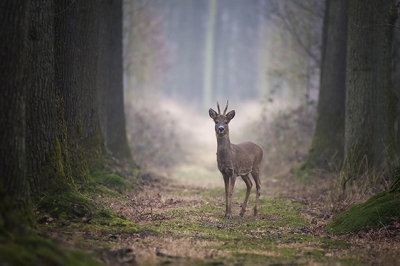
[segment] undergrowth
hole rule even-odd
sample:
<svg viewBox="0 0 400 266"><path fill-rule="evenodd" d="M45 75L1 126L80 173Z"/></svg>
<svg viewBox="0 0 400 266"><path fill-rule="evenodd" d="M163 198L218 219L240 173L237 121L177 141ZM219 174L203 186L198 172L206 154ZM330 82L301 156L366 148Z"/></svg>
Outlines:
<svg viewBox="0 0 400 266"><path fill-rule="evenodd" d="M246 128L257 128L249 134L255 134L256 143L261 146L264 152L264 157L262 167L262 172L269 176L273 176L287 172L306 158L307 156L315 126L315 119L316 115L314 106L310 105L305 105L292 110L286 110L275 113L268 113L265 108L260 119L246 126Z"/></svg>
<svg viewBox="0 0 400 266"><path fill-rule="evenodd" d="M164 109L160 103L149 101L151 100L142 99L126 106L127 114L127 131L131 152L136 162L141 168L146 169L168 170L170 169L185 158L185 153L180 140L181 133L178 131L182 129L181 125L177 125L176 118L173 117L168 110Z"/></svg>

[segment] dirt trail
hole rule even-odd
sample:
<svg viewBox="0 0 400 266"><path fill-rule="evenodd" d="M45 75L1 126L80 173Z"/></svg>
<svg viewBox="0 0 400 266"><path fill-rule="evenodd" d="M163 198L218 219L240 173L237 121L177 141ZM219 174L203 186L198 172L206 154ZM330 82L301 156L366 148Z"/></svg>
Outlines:
<svg viewBox="0 0 400 266"><path fill-rule="evenodd" d="M116 246L102 253L98 253L98 258L109 265L270 265L274 264L285 265L322 265L326 264L345 265L367 265L400 263L399 252L394 241L387 239L367 240L374 235L336 237L328 234L323 229L328 219L318 208L302 204L292 199L263 197L260 201L259 213L256 217L252 216L251 210L254 198L252 193L245 218L239 217L240 203L244 199L245 188L237 186L234 193L233 206L234 219L229 220L224 218L224 191L222 187L208 188L184 185L175 180L163 180L143 187L141 192L129 194L124 202L111 203L110 207L128 219L136 222L141 231L131 234L115 234L114 242Z"/></svg>

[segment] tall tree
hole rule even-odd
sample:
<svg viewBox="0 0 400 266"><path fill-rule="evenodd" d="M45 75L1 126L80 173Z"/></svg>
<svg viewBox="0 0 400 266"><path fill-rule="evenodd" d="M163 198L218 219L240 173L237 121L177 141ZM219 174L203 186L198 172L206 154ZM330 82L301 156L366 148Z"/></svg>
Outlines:
<svg viewBox="0 0 400 266"><path fill-rule="evenodd" d="M346 60L347 30L347 0L327 0L324 21L321 73L319 98L318 105L318 117L315 131L312 142L308 160L309 166L313 168L318 167L326 168L332 160L339 161L343 161L344 145L344 125L345 103Z"/></svg>
<svg viewBox="0 0 400 266"><path fill-rule="evenodd" d="M215 25L217 9L217 4L216 0L209 0L209 6L207 16L207 22L205 44L205 54L204 73L203 96L203 107L206 111L211 105L213 76L214 70L214 64L213 60L214 56L214 48L215 42L214 44L215 34Z"/></svg>
<svg viewBox="0 0 400 266"><path fill-rule="evenodd" d="M65 121L65 113L63 101L61 97L59 89L55 89L55 46L54 23L54 1L50 0L32 0L30 3L30 17L29 30L28 55L30 74L30 88L27 92L27 139L26 143L28 172L32 191L34 196L40 198L44 195L52 195L73 189L73 184L69 159Z"/></svg>
<svg viewBox="0 0 400 266"><path fill-rule="evenodd" d="M389 0L380 1L368 0L354 0L349 2L348 10L349 14L348 21L347 65L346 72L346 102L345 125L345 153L351 160L350 164L356 168L362 160L366 159L370 166L379 166L391 159L394 153L394 127L396 96L393 90L391 76L391 47L392 27L388 25L393 23L397 17L397 13L394 9L393 1Z"/></svg>
<svg viewBox="0 0 400 266"><path fill-rule="evenodd" d="M29 1L19 0L15 1L2 1L0 4L0 79L1 86L0 101L0 133L1 131L0 143L0 234L14 229L16 225L14 218L19 217L19 223L24 224L22 221L30 217L29 192L29 182L27 175L25 141L26 134L25 127L25 105L27 85L27 48L26 50L29 16Z"/></svg>
<svg viewBox="0 0 400 266"><path fill-rule="evenodd" d="M103 150L103 139L101 134L98 110L97 83L98 74L97 69L97 64L100 56L99 51L99 22L101 18L99 14L99 1L78 1L60 0L55 5L54 19L55 35L55 74L56 78L55 83L56 89L60 91L61 99L65 109L66 132L68 140L68 148L71 164L72 176L81 182L87 181L89 177L89 169L98 169L104 166Z"/></svg>
<svg viewBox="0 0 400 266"><path fill-rule="evenodd" d="M100 23L99 45L100 45L99 51L100 55L98 62L98 83L97 85L99 93L99 110L101 127L107 149L120 161L133 165L133 161L128 144L125 126L125 119L123 95L123 74L122 51L122 0L109 1L105 0L100 3L100 15L102 19Z"/></svg>
<svg viewBox="0 0 400 266"><path fill-rule="evenodd" d="M400 31L397 27L393 27L393 45L392 58L393 62L392 63L392 75L393 85L394 89L398 97L400 94ZM395 124L396 132L396 148L397 156L399 156L400 154L400 104L398 100L396 108L396 126ZM399 2L396 0L395 3L396 4ZM398 10L400 9L397 6Z"/></svg>

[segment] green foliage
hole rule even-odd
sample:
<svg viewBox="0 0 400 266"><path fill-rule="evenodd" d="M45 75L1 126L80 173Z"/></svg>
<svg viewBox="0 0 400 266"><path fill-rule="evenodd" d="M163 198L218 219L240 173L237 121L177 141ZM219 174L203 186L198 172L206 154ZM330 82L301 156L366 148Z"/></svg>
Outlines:
<svg viewBox="0 0 400 266"><path fill-rule="evenodd" d="M346 211L338 215L327 227L328 230L332 230L335 234L342 234L352 232L356 232L364 229L375 228L388 224L393 220L400 220L400 193L391 193L387 191L383 191L373 196L364 203L357 204L353 206Z"/></svg>

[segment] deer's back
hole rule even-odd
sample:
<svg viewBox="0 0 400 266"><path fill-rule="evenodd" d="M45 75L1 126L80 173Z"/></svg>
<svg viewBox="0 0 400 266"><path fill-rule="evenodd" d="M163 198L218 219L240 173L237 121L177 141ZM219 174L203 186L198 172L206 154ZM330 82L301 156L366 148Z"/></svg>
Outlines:
<svg viewBox="0 0 400 266"><path fill-rule="evenodd" d="M259 146L254 143L250 142L245 142L238 144L232 144L232 147L235 159L235 163L234 166L236 175L242 175L247 174L255 170L258 172L262 159L263 155L263 151Z"/></svg>

